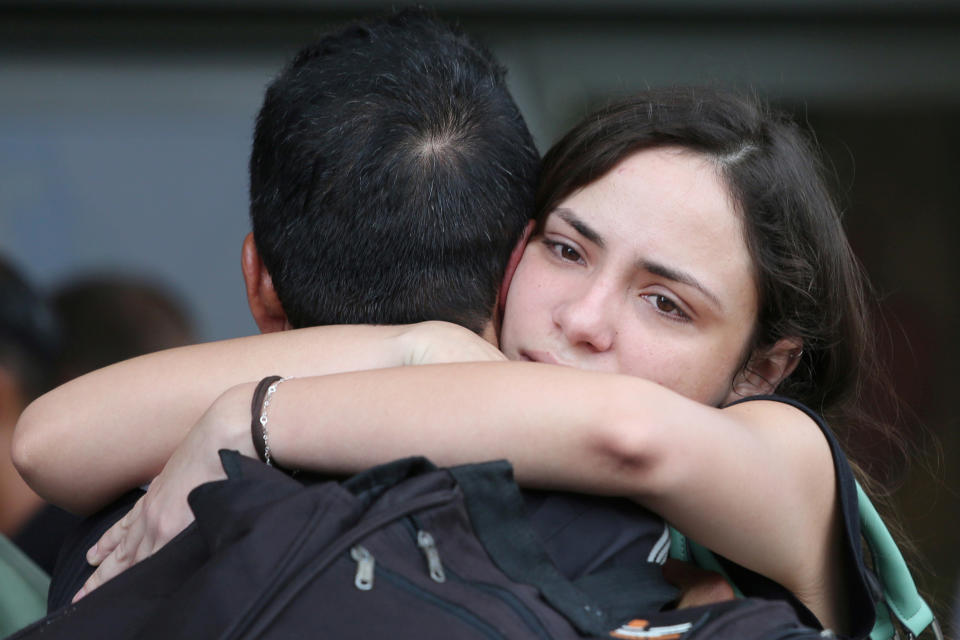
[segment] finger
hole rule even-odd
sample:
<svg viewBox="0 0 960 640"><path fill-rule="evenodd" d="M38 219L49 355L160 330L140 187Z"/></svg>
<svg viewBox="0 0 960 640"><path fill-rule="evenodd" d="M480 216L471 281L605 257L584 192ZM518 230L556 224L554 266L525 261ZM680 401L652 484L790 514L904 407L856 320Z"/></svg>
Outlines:
<svg viewBox="0 0 960 640"><path fill-rule="evenodd" d="M98 567L73 597L71 603L72 604L77 602L101 585L104 580L103 580L100 567Z"/></svg>
<svg viewBox="0 0 960 640"><path fill-rule="evenodd" d="M111 553L106 556L74 597L73 602L77 601L137 562L140 554L139 544L132 541L130 536L124 536L118 543ZM136 547L130 548L136 543Z"/></svg>
<svg viewBox="0 0 960 640"><path fill-rule="evenodd" d="M137 520L145 497L141 497L124 517L109 528L93 546L87 551L86 558L88 563L94 566L98 565L115 550L118 544L124 539L131 524Z"/></svg>
<svg viewBox="0 0 960 640"><path fill-rule="evenodd" d="M118 524L123 526L118 528L119 534L115 532L110 541L113 546L112 550L101 560L98 567L75 596L74 602L139 561L152 553L154 547L145 522L145 515L146 508L141 506L145 498L141 498L135 506Z"/></svg>
<svg viewBox="0 0 960 640"><path fill-rule="evenodd" d="M75 595L72 602L76 602L87 595L91 592L99 587L108 580L119 572L116 568L116 554L111 553L104 559L94 572Z"/></svg>

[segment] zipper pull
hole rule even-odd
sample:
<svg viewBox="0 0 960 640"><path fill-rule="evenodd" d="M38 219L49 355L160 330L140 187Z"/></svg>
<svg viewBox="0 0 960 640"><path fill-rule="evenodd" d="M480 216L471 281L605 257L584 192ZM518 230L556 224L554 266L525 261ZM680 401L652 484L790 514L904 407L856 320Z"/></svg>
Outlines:
<svg viewBox="0 0 960 640"><path fill-rule="evenodd" d="M434 539L430 533L419 529L417 536L417 544L423 552L426 558L431 579L438 583L445 583L445 574Z"/></svg>
<svg viewBox="0 0 960 640"><path fill-rule="evenodd" d="M372 589L373 585L375 561L371 553L364 547L360 545L356 545L351 549L350 554L353 560L357 561L357 568L354 583L357 589L367 591Z"/></svg>

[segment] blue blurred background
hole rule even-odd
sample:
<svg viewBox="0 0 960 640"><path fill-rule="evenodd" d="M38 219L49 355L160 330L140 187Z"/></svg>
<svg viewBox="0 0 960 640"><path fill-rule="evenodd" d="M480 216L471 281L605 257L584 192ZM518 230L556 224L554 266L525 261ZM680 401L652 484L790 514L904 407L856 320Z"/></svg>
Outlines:
<svg viewBox="0 0 960 640"><path fill-rule="evenodd" d="M960 520L958 408L952 398L960 383L958 346L960 271L954 247L960 238L960 4L944 1L762 0L446 0L432 6L487 42L509 69L510 85L543 152L574 121L609 96L643 86L676 83L713 83L754 89L813 128L827 157L853 243L884 298L884 310L892 326L890 337L879 336L893 359L898 388L916 414L907 425L924 425L942 444L942 457L931 447L925 457L935 474L916 469L904 475L897 499L909 530L928 560L926 587L946 606L952 599L960 566L955 535ZM47 289L86 271L144 275L177 291L195 317L202 339L234 337L256 331L246 308L239 266L240 243L248 230L246 170L253 122L264 88L289 55L327 27L385 6L370 1L204 0L102 2L38 0L30 3L0 2L0 247L34 282Z"/></svg>

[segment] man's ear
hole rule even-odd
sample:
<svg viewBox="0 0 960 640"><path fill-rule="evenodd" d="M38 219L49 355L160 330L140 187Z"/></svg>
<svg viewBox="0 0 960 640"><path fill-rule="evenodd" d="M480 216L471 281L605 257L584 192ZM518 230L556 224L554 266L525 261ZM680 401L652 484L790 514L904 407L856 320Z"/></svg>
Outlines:
<svg viewBox="0 0 960 640"><path fill-rule="evenodd" d="M735 377L730 393L727 398L727 403L745 397L772 394L783 380L792 373L798 364L803 353L803 344L801 339L793 337L779 339L772 347L761 350L751 356L747 364Z"/></svg>
<svg viewBox="0 0 960 640"><path fill-rule="evenodd" d="M520 238L511 253L505 270L504 277L501 284L498 297L498 315L502 317L508 291L512 278L521 259L526 246L535 225L535 220L529 220Z"/></svg>
<svg viewBox="0 0 960 640"><path fill-rule="evenodd" d="M271 277L264 266L259 256L252 233L248 233L243 241L241 264L249 307L252 315L261 333L268 333L290 329L291 326L274 288Z"/></svg>

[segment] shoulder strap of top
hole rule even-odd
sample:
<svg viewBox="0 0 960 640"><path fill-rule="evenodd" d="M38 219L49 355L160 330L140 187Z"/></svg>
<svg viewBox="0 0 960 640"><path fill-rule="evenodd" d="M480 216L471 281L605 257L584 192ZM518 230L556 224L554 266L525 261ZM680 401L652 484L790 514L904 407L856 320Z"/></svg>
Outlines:
<svg viewBox="0 0 960 640"><path fill-rule="evenodd" d="M918 636L929 626L937 640L943 640L942 633L930 607L919 594L912 576L899 549L875 508L858 482L857 487L859 513L863 535L869 547L874 560L874 566L882 588L884 600L889 610L913 636ZM888 629L881 628L882 616L878 615L877 622L871 635L871 640L878 640L891 637L893 632L892 627ZM891 625L888 619L885 624Z"/></svg>

